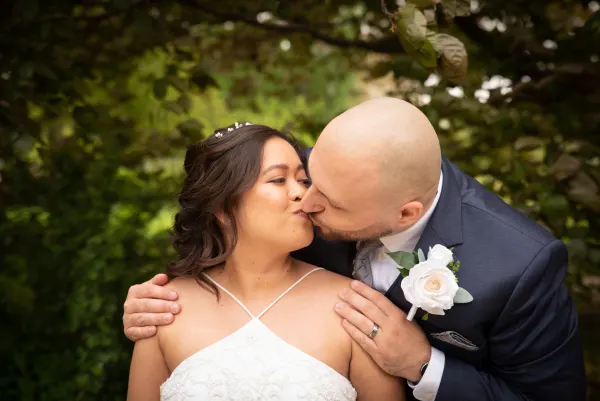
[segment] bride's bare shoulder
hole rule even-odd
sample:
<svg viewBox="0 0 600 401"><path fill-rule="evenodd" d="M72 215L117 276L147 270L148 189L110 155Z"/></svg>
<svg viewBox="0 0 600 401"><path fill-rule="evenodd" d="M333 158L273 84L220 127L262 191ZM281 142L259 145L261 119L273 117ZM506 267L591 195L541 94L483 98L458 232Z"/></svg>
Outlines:
<svg viewBox="0 0 600 401"><path fill-rule="evenodd" d="M178 295L177 302L185 306L185 304L194 303L201 301L207 302L210 299L216 301L216 296L208 283L201 281L195 277L176 277L169 282L165 287L174 290Z"/></svg>
<svg viewBox="0 0 600 401"><path fill-rule="evenodd" d="M313 285L319 287L322 291L335 293L336 295L342 289L350 286L352 279L336 273L323 269L310 274L313 276L311 280ZM307 263L301 262L304 266L304 267L308 272L319 267Z"/></svg>

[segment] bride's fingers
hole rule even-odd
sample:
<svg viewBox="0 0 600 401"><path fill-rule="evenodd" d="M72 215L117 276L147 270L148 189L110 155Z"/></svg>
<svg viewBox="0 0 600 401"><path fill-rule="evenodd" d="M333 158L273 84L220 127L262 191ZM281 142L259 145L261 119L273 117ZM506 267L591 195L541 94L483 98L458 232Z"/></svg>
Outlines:
<svg viewBox="0 0 600 401"><path fill-rule="evenodd" d="M370 334L373 328L374 322L365 316L361 313L352 308L351 306L344 302L341 301L336 304L335 310L340 316L366 335Z"/></svg>

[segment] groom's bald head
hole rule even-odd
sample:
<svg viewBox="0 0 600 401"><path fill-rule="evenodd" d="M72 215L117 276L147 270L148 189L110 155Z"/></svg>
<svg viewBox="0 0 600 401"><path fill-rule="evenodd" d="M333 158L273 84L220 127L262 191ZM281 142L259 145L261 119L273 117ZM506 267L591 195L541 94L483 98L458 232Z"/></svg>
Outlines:
<svg viewBox="0 0 600 401"><path fill-rule="evenodd" d="M441 154L439 142L434 129L424 114L410 103L395 98L380 98L365 102L344 112L328 124L320 136L309 159L309 170L314 185L305 198L305 210L311 213L316 223L321 226L325 235L347 239L359 239L379 236L404 229L413 224L431 204L435 196L440 176Z"/></svg>

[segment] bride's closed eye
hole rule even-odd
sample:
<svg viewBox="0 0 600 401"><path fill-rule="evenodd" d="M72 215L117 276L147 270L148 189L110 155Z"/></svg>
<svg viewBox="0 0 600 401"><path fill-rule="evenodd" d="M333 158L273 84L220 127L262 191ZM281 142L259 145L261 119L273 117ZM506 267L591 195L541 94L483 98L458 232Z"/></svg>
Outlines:
<svg viewBox="0 0 600 401"><path fill-rule="evenodd" d="M286 182L286 178L278 178L267 181L270 183L279 184L283 184ZM297 181L302 184L308 187L310 184L309 180L307 178L305 179L298 179Z"/></svg>

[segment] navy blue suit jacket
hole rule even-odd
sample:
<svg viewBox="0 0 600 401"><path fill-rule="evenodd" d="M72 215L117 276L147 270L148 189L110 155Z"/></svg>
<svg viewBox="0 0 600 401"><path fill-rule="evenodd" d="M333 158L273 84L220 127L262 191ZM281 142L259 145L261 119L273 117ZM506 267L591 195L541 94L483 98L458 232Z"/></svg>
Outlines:
<svg viewBox="0 0 600 401"><path fill-rule="evenodd" d="M585 401L585 377L577 314L567 288L563 283L568 263L566 246L545 229L508 205L445 158L442 166L444 178L440 200L417 246L425 251L437 243L454 248L454 257L460 261L459 284L474 296L474 301L468 304L457 304L443 316L430 315L427 321L421 321L422 311L415 318L426 334L454 331L467 338L479 348L474 351L465 350L428 336L431 344L446 354L445 370L435 401L525 401ZM347 276L351 275L355 244L346 242L330 242L316 237L311 245L295 253L297 258ZM385 294L392 302L406 312L411 308L400 287L401 275Z"/></svg>

